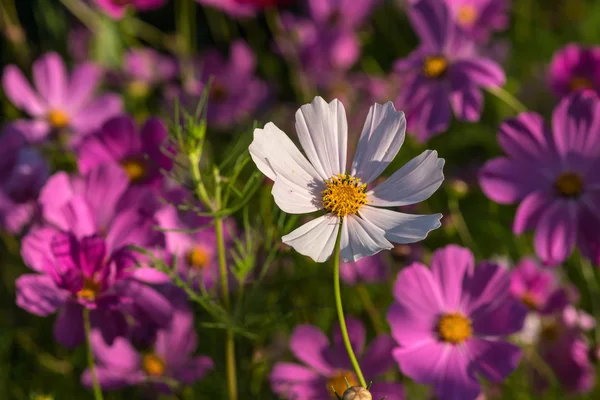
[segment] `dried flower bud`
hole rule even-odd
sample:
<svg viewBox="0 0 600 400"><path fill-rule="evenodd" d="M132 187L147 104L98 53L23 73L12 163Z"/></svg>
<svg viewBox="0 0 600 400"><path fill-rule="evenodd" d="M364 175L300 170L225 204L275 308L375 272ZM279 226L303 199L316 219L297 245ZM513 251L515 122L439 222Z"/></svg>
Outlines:
<svg viewBox="0 0 600 400"><path fill-rule="evenodd" d="M353 386L346 390L343 395L342 400L372 400L372 396L370 392L366 388L358 386Z"/></svg>

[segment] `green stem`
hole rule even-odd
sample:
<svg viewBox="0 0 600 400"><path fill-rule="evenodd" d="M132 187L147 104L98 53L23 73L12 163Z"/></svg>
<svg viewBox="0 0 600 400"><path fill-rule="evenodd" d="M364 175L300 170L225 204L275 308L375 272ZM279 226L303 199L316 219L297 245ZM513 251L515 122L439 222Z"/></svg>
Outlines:
<svg viewBox="0 0 600 400"><path fill-rule="evenodd" d="M466 246L470 248L476 253L478 252L478 247L475 241L472 236L467 224L461 211L459 202L458 198L448 191L448 204L451 215L457 231L459 236L461 240Z"/></svg>
<svg viewBox="0 0 600 400"><path fill-rule="evenodd" d="M337 237L333 255L334 259L334 290L337 312L341 331L345 347L356 374L362 387L367 388L367 384L361 370L355 355L349 338L344 315L341 296L340 285L340 254L341 224L340 222L339 231Z"/></svg>
<svg viewBox="0 0 600 400"><path fill-rule="evenodd" d="M516 98L511 94L504 89L500 87L496 88L487 88L487 91L495 96L501 100L509 106L515 111L519 113L527 112L527 108Z"/></svg>
<svg viewBox="0 0 600 400"><path fill-rule="evenodd" d="M591 309L592 314L595 319L598 320L600 311L600 306L599 302L600 290L594 271L594 269L591 264L588 260L582 257L581 260L581 268L584 279L586 283L587 288L590 299ZM596 323L595 330L595 339L596 345L600 343L600 327Z"/></svg>
<svg viewBox="0 0 600 400"><path fill-rule="evenodd" d="M385 326L382 320L380 313L374 305L371 299L369 292L366 287L362 284L357 284L356 289L358 296L366 311L377 334L381 334L385 333Z"/></svg>
<svg viewBox="0 0 600 400"><path fill-rule="evenodd" d="M85 335L86 337L87 352L88 366L90 370L92 381L94 396L95 400L103 400L103 396L101 388L99 384L91 343L90 337L91 327L89 312L89 309L85 308L84 307L83 314Z"/></svg>

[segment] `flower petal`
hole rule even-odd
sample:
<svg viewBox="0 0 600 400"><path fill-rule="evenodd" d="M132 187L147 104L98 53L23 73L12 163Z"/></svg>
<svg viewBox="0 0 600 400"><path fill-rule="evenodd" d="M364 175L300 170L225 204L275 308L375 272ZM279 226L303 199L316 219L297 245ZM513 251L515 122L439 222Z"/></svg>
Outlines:
<svg viewBox="0 0 600 400"><path fill-rule="evenodd" d="M343 262L354 262L365 256L370 256L377 253L382 250L389 250L394 246L385 238L385 231L367 220L351 214L345 217L342 225L342 229L340 247L341 249L340 256Z"/></svg>
<svg viewBox="0 0 600 400"><path fill-rule="evenodd" d="M382 334L373 339L365 351L360 361L361 367L367 376L374 377L387 371L394 366L395 362L392 356L392 351L396 344L390 335Z"/></svg>
<svg viewBox="0 0 600 400"><path fill-rule="evenodd" d="M27 274L19 277L16 281L16 285L17 297L16 302L18 306L33 314L41 316L47 316L53 314L65 301L67 294L57 287L54 281L49 275Z"/></svg>
<svg viewBox="0 0 600 400"><path fill-rule="evenodd" d="M542 215L535 231L534 242L536 252L545 264L550 265L555 265L564 261L572 252L575 244L577 233L577 206L569 200L566 201L558 200L549 208Z"/></svg>
<svg viewBox="0 0 600 400"><path fill-rule="evenodd" d="M535 191L526 196L520 204L515 215L513 226L513 232L518 235L537 226L542 215L551 205L553 201L552 197L549 194L542 191Z"/></svg>
<svg viewBox="0 0 600 400"><path fill-rule="evenodd" d="M121 337L114 340L112 344L106 343L102 335L99 331L93 331L90 336L91 343L95 358L100 365L112 368L124 372L131 372L141 368L141 358L132 344L126 339Z"/></svg>
<svg viewBox="0 0 600 400"><path fill-rule="evenodd" d="M296 358L323 375L327 375L333 373L333 368L325 357L326 351L330 348L330 343L325 334L318 328L312 325L300 325L295 328L290 339L289 348Z"/></svg>
<svg viewBox="0 0 600 400"><path fill-rule="evenodd" d="M2 78L2 86L5 93L9 100L18 108L23 109L33 116L42 116L47 110L43 101L33 89L21 71L14 65L9 65L5 67Z"/></svg>
<svg viewBox="0 0 600 400"><path fill-rule="evenodd" d="M469 83L454 89L450 94L450 103L453 109L455 115L458 120L473 122L479 121L483 106L483 95L478 87L473 84Z"/></svg>
<svg viewBox="0 0 600 400"><path fill-rule="evenodd" d="M65 97L67 94L67 71L63 60L57 53L51 52L45 54L33 63L33 81L38 91L47 102L49 107L61 109L64 105Z"/></svg>
<svg viewBox="0 0 600 400"><path fill-rule="evenodd" d="M288 234L282 237L282 241L292 247L301 254L311 257L315 262L323 262L327 260L333 251L337 237L340 223L339 218L330 214L326 214L305 224Z"/></svg>
<svg viewBox="0 0 600 400"><path fill-rule="evenodd" d="M85 336L82 306L73 301L67 301L60 310L55 322L53 331L57 342L66 347L72 349L83 343L85 340Z"/></svg>
<svg viewBox="0 0 600 400"><path fill-rule="evenodd" d="M498 142L505 152L510 158L530 162L540 160L548 160L550 165L555 164L556 156L551 132L545 123L543 117L536 113L532 112L520 113L516 118L505 120L500 127L498 135Z"/></svg>
<svg viewBox="0 0 600 400"><path fill-rule="evenodd" d="M362 206L359 212L360 216L367 220L385 232L385 238L391 242L404 244L417 242L426 238L429 232L441 226L440 220L442 216L441 214L423 215L416 215L406 214L394 211L367 206Z"/></svg>
<svg viewBox="0 0 600 400"><path fill-rule="evenodd" d="M174 372L175 378L185 384L190 385L199 380L203 379L214 367L214 362L209 356L196 356L187 361L182 367Z"/></svg>
<svg viewBox="0 0 600 400"><path fill-rule="evenodd" d="M363 183L370 183L380 175L394 158L400 149L405 139L406 121L403 111L397 111L391 101L383 105L377 103L370 107L368 115L359 140L358 145L352 164L352 175L361 179Z"/></svg>
<svg viewBox="0 0 600 400"><path fill-rule="evenodd" d="M375 382L369 390L373 398L374 399L397 400L406 400L405 394L404 387L401 383L385 382Z"/></svg>
<svg viewBox="0 0 600 400"><path fill-rule="evenodd" d="M441 400L475 400L481 392L480 385L473 370L470 365L470 361L468 356L462 349L451 347L445 363L445 368L439 376L435 386L437 398Z"/></svg>
<svg viewBox="0 0 600 400"><path fill-rule="evenodd" d="M446 311L461 311L461 304L463 289L463 281L473 273L475 261L472 252L465 248L454 245L449 245L445 247L437 250L433 253L431 261L431 268L434 279L438 282L438 286L442 292L444 303L447 308Z"/></svg>
<svg viewBox="0 0 600 400"><path fill-rule="evenodd" d="M38 272L46 272L54 268L54 261L50 246L51 238L59 232L59 231L51 226L34 226L22 240L21 251L21 256L27 266Z"/></svg>
<svg viewBox="0 0 600 400"><path fill-rule="evenodd" d="M440 186L444 178L443 171L444 159L439 159L436 151L427 150L420 155L414 158L396 172L383 183L367 193L370 205L386 207L408 205L420 202L430 197Z"/></svg>
<svg viewBox="0 0 600 400"><path fill-rule="evenodd" d="M495 62L489 59L480 57L472 57L465 59L457 60L453 62L452 68L457 71L466 76L470 83L484 88L495 87L499 87L504 85L506 78L503 69Z"/></svg>
<svg viewBox="0 0 600 400"><path fill-rule="evenodd" d="M448 361L449 353L452 351L450 346L443 343L432 340L430 341L425 341L413 346L396 348L392 354L394 358L399 364L402 373L419 383L424 384L428 384L432 383L442 375Z"/></svg>
<svg viewBox="0 0 600 400"><path fill-rule="evenodd" d="M121 98L117 95L112 93L106 93L94 99L89 103L77 111L73 118L71 125L79 134L84 135L94 131L100 128L104 122L122 112L123 106Z"/></svg>
<svg viewBox="0 0 600 400"><path fill-rule="evenodd" d="M321 181L317 181L313 183L308 187L294 181L288 180L285 175L279 175L276 179L271 192L278 207L286 213L295 214L303 214L313 212L323 208L321 193L325 190L325 184Z"/></svg>
<svg viewBox="0 0 600 400"><path fill-rule="evenodd" d="M472 362L476 367L479 372L485 376L485 378L493 382L500 383L506 379L517 367L522 355L520 347L505 341L496 341L477 338L472 338L467 345L467 349Z"/></svg>
<svg viewBox="0 0 600 400"><path fill-rule="evenodd" d="M323 178L321 178L314 168L302 154L287 135L272 123L267 123L263 129L254 129L254 139L249 148L250 154L253 160L261 172L274 181L276 180L278 175L284 175L289 181L296 182L306 187L315 182L322 182Z"/></svg>
<svg viewBox="0 0 600 400"><path fill-rule="evenodd" d="M521 200L534 191L544 188L546 181L535 172L536 166L516 160L503 157L499 157L486 162L479 174L479 181L482 189L486 196L496 202L503 204L510 204Z"/></svg>
<svg viewBox="0 0 600 400"><path fill-rule="evenodd" d="M269 378L273 392L280 396L283 396L287 398L293 398L292 395L303 389L304 388L297 388L306 386L306 391L312 392L310 389L322 379L318 373L308 368L297 364L284 362L279 362L274 365ZM309 397L300 397L303 398L311 398Z"/></svg>
<svg viewBox="0 0 600 400"><path fill-rule="evenodd" d="M345 110L343 105L337 98L328 104L323 98L316 96L311 104L304 104L296 113L296 130L301 144L308 158L322 179L327 179L335 175L345 172L347 147L347 122Z"/></svg>
<svg viewBox="0 0 600 400"><path fill-rule="evenodd" d="M333 345L328 354L328 359L330 359L333 366L337 368L344 366L351 367L351 362L348 356L339 324L337 324L332 328ZM350 316L345 316L346 327L351 346L357 357L360 358L363 352L366 339L366 333L364 325L360 320Z"/></svg>
<svg viewBox="0 0 600 400"><path fill-rule="evenodd" d="M80 109L89 102L100 82L103 72L101 68L91 63L83 63L74 69L69 80L68 89L68 96L65 100L65 105L69 111L76 111Z"/></svg>

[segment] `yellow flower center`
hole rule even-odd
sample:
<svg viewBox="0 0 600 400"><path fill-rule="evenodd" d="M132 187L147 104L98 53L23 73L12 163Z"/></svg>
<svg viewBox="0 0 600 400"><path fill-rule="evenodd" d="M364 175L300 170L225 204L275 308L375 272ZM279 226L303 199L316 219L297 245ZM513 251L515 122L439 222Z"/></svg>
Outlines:
<svg viewBox="0 0 600 400"><path fill-rule="evenodd" d="M521 300L523 304L531 310L533 311L537 310L539 306L536 297L530 292L526 292L521 296Z"/></svg>
<svg viewBox="0 0 600 400"><path fill-rule="evenodd" d="M330 399L337 400L337 398L333 392L332 387L334 388L336 393L341 396L347 389L346 378L351 387L359 385L357 377L353 372L346 370L337 370L332 376L328 378L326 390L330 393Z"/></svg>
<svg viewBox="0 0 600 400"><path fill-rule="evenodd" d="M143 180L146 175L146 167L143 161L136 158L129 158L120 162L122 166L129 178L132 183L137 183Z"/></svg>
<svg viewBox="0 0 600 400"><path fill-rule="evenodd" d="M440 339L446 342L454 344L459 344L470 338L472 335L471 321L466 317L459 313L449 313L441 316L438 323L438 332Z"/></svg>
<svg viewBox="0 0 600 400"><path fill-rule="evenodd" d="M593 84L592 83L589 79L582 77L581 77L576 76L571 79L569 83L569 87L571 91L576 91L580 89L588 89L593 88Z"/></svg>
<svg viewBox="0 0 600 400"><path fill-rule="evenodd" d="M155 354L150 353L143 357L142 365L145 372L150 376L162 376L165 371L165 364L163 360Z"/></svg>
<svg viewBox="0 0 600 400"><path fill-rule="evenodd" d="M445 57L441 56L427 56L424 61L423 68L423 74L428 78L438 78L443 75L446 71L448 67L448 61Z"/></svg>
<svg viewBox="0 0 600 400"><path fill-rule="evenodd" d="M195 269L202 269L208 265L210 258L208 252L204 249L200 247L195 247L187 254L187 261L189 265Z"/></svg>
<svg viewBox="0 0 600 400"><path fill-rule="evenodd" d="M89 301L93 301L98 295L101 290L101 284L92 279L87 279L87 277L84 281L83 288L79 290L76 294L78 298L81 298Z"/></svg>
<svg viewBox="0 0 600 400"><path fill-rule="evenodd" d="M69 118L67 114L62 111L58 110L52 110L47 114L47 119L52 128L56 129L60 129L66 127L69 123Z"/></svg>
<svg viewBox="0 0 600 400"><path fill-rule="evenodd" d="M555 187L559 195L566 197L576 197L581 194L583 189L584 183L580 175L574 172L565 172L559 176L555 183Z"/></svg>
<svg viewBox="0 0 600 400"><path fill-rule="evenodd" d="M476 7L470 4L466 4L461 6L457 13L456 17L458 24L464 26L468 26L475 22L478 16Z"/></svg>
<svg viewBox="0 0 600 400"><path fill-rule="evenodd" d="M150 90L150 89L149 85L145 82L140 80L132 80L134 81L130 82L127 88L130 95L137 98L141 98L145 97L149 94Z"/></svg>
<svg viewBox="0 0 600 400"><path fill-rule="evenodd" d="M323 197L323 205L325 210L338 216L343 217L349 214L356 214L363 205L367 204L366 188L367 184L361 184L360 178L351 177L347 174L339 174L329 179L325 180L326 188L322 193Z"/></svg>

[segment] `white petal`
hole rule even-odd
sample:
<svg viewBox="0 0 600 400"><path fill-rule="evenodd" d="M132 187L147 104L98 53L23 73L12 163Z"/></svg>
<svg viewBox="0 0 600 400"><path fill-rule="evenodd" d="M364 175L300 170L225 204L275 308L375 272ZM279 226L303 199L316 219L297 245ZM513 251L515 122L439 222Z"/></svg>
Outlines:
<svg viewBox="0 0 600 400"><path fill-rule="evenodd" d="M341 242L341 257L343 262L354 262L365 256L370 256L377 253L382 250L393 248L393 245L385 238L383 229L379 228L372 223L355 215L351 214L345 217L342 225Z"/></svg>
<svg viewBox="0 0 600 400"><path fill-rule="evenodd" d="M364 219L369 221L378 227L385 231L385 236L389 241L403 244L412 243L422 240L427 236L429 232L441 226L440 220L443 214L423 215L416 215L406 214L385 209L381 209L368 206L364 206L360 209L359 213Z"/></svg>
<svg viewBox="0 0 600 400"><path fill-rule="evenodd" d="M391 101L383 105L377 103L371 106L360 137L352 165L352 175L361 178L364 183L370 183L380 175L394 158L400 149L405 139L406 121L404 113L396 110Z"/></svg>
<svg viewBox="0 0 600 400"><path fill-rule="evenodd" d="M283 174L277 176L271 192L278 207L285 212L292 214L301 214L313 212L323 208L321 192L325 189L325 185L321 180L308 188L288 180Z"/></svg>
<svg viewBox="0 0 600 400"><path fill-rule="evenodd" d="M437 151L427 150L420 155L414 158L380 185L376 187L367 194L370 205L381 206L386 207L408 205L420 202L430 197L440 186L444 178L443 171L444 159L438 159Z"/></svg>
<svg viewBox="0 0 600 400"><path fill-rule="evenodd" d="M345 172L347 151L347 121L344 106L339 100L335 99L329 105L322 97L315 97L311 104L304 104L296 113L296 130L301 144L308 158L322 179L327 179L334 175Z"/></svg>
<svg viewBox="0 0 600 400"><path fill-rule="evenodd" d="M323 262L327 260L333 251L339 228L339 218L330 214L326 214L305 224L288 234L282 237L282 241L292 247L301 254L311 257L315 262Z"/></svg>

